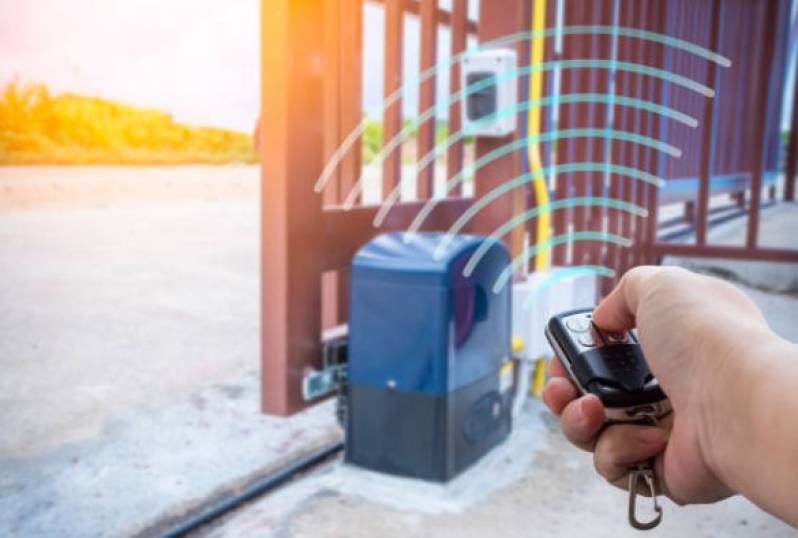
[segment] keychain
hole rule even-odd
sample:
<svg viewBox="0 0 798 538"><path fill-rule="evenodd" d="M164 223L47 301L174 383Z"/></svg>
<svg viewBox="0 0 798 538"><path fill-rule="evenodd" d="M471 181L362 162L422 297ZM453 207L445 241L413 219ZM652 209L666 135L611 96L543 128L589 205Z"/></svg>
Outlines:
<svg viewBox="0 0 798 538"><path fill-rule="evenodd" d="M629 492L628 519L631 526L639 530L649 530L654 528L662 521L662 509L658 502L657 495L656 479L653 469L653 460L649 460L638 465L630 472L629 479ZM636 499L638 494L638 490L641 483L646 486L653 500L655 515L651 521L643 523L638 520L636 514Z"/></svg>

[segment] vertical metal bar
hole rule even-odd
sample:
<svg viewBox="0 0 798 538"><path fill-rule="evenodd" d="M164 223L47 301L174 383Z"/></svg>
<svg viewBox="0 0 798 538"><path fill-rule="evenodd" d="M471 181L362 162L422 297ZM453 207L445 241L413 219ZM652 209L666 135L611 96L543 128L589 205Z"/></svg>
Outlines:
<svg viewBox="0 0 798 538"><path fill-rule="evenodd" d="M333 0L339 7L340 26L339 53L340 62L339 75L339 106L340 136L345 136L359 125L363 117L362 93L363 47L363 0ZM361 172L362 162L362 142L358 140L343 159L340 165L339 184L342 197L350 192Z"/></svg>
<svg viewBox="0 0 798 538"><path fill-rule="evenodd" d="M385 0L384 87L384 97L386 98L402 86L402 72L404 21L403 0ZM400 145L384 157L382 168L382 188L383 198L396 187L401 180L401 160L402 146ZM387 143L401 130L402 118L402 99L400 98L384 110L383 117L383 144Z"/></svg>
<svg viewBox="0 0 798 538"><path fill-rule="evenodd" d="M574 161L578 162L589 160L590 154L591 139L583 138L572 140ZM576 104L574 108L574 115L572 122L576 128L589 128L590 112L590 104ZM588 35L578 35L573 37L575 42L575 58L588 58L592 56L591 46L592 38ZM596 71L593 69L577 69L575 75L577 93L589 93L591 75ZM590 178L590 174L586 172L573 173L575 197L583 197L587 195ZM577 206L573 208L574 214L573 221L574 231L587 231L589 224L587 217L589 209L584 206ZM573 256L573 263L577 265L586 264L588 251L584 242L573 242L572 250ZM579 20L576 24L592 24L595 3L591 1L586 3L578 13Z"/></svg>
<svg viewBox="0 0 798 538"><path fill-rule="evenodd" d="M420 59L419 64L421 72L435 65L437 54L437 0L421 0L420 13ZM435 115L419 125L417 143L417 160L421 160L433 149L435 142L436 118ZM433 161L417 172L417 199L422 200L431 197L434 189L434 175L436 163ZM419 89L419 116L435 105L435 88L436 78L434 75L422 83Z"/></svg>
<svg viewBox="0 0 798 538"><path fill-rule="evenodd" d="M467 0L453 0L450 31L451 31L451 54L455 55L465 50L467 42L467 26L468 20L467 7ZM446 161L447 171L447 180L451 179L462 169L464 156L464 145L462 140L453 144L448 148ZM460 101L458 100L449 106L448 132L449 136L461 130L462 124ZM450 75L450 93L454 94L461 90L461 76L460 63L451 66ZM459 182L456 193L463 194L463 182Z"/></svg>
<svg viewBox="0 0 798 538"><path fill-rule="evenodd" d="M636 216L633 220L634 226L633 242L630 248L630 268L643 263L645 222L642 217ZM651 125L654 120L653 114L636 110L636 115L639 119L639 132L649 136L653 136ZM647 41L640 44L641 62L647 65L662 65L655 64L656 58L653 44ZM655 3L651 2L646 7L641 24L641 28L649 28L659 15ZM640 207L645 207L649 187L641 182L636 182L635 204ZM639 98L647 101L651 100L652 87L655 83L653 77L644 77L641 81L641 89ZM649 172L652 150L648 148L641 148L638 155L638 168Z"/></svg>
<svg viewBox="0 0 798 538"><path fill-rule="evenodd" d="M654 264L658 260L652 252L653 247L657 240L656 235L657 231L659 192L659 186L646 185L647 192L646 205L648 212L644 243L644 264ZM668 0L659 0L654 11L655 16L651 21L650 30L667 35L669 18L668 5ZM651 136L659 138L667 129L666 120L657 115L652 118L652 127ZM663 81L659 80L654 83L652 102L664 104L666 96L665 85ZM667 51L666 47L658 44L654 58L654 65L662 66L666 69L668 68ZM650 172L656 174L660 173L660 156L656 152L652 156L652 166Z"/></svg>
<svg viewBox="0 0 798 538"><path fill-rule="evenodd" d="M261 108L264 120L262 124L261 173L261 356L262 410L267 413L284 415L302 408L301 378L304 368L318 364L320 357L320 266L321 197L314 194L313 186L323 166L323 132L318 123L323 114L323 68L318 59L325 58L324 28L325 16L323 4L290 0L263 0L261 8Z"/></svg>
<svg viewBox="0 0 798 538"><path fill-rule="evenodd" d="M321 274L321 329L325 330L338 325L338 271L328 271Z"/></svg>
<svg viewBox="0 0 798 538"><path fill-rule="evenodd" d="M740 49L745 45L745 40L740 37L749 34L744 27L748 18L743 15L744 5L726 2L723 7L723 16L722 21L724 29L721 33L723 53L733 58L732 65L726 68L717 70L719 74L717 87L719 91L714 98L716 112L714 116L716 126L714 140L715 156L713 160L713 172L720 175L736 173L740 171L734 164L732 156L737 152L733 143L737 129L735 119L741 116L735 113L736 104L741 101L739 94L743 91L742 84L736 82L738 78L738 71L742 70L742 66Z"/></svg>
<svg viewBox="0 0 798 538"><path fill-rule="evenodd" d="M526 0L492 0L479 2L480 11L478 31L479 41L483 42L520 31L524 24L521 17ZM496 200L478 213L473 222L473 230L477 233L490 233L524 207L524 195L522 189L516 189ZM475 183L475 196L480 197L507 180L519 174L519 160L517 152L493 161L476 172ZM510 142L513 138L517 138L517 133L508 137L494 138L476 138L476 154L478 158ZM523 248L524 229L519 225L511 232L504 239L513 256L519 255ZM526 42L522 41L517 47L526 46Z"/></svg>
<svg viewBox="0 0 798 538"><path fill-rule="evenodd" d="M653 264L657 262L658 257L654 250L657 240L659 197L659 187L649 186L649 196L647 201L648 217L647 215L646 263ZM659 14L652 28L659 33L667 34L671 13L668 8L669 0L661 0L658 7ZM654 102L667 105L670 98L667 85L664 81L659 81L655 86ZM670 69L671 59L670 49L660 46L655 65L662 65L664 69ZM668 131L668 121L659 117L655 120L656 126L654 132L656 137L664 139ZM662 154L658 154L653 171L662 177L665 168Z"/></svg>
<svg viewBox="0 0 798 538"><path fill-rule="evenodd" d="M612 1L603 0L595 3L596 10L590 23L604 26L612 26L614 13ZM591 41L592 56L605 60L612 58L612 35L596 35ZM600 93L606 93L609 86L610 70L606 69L597 69L591 79L591 90ZM607 105L592 103L591 108L593 119L591 127L606 126ZM604 172L590 172L590 188L591 196L598 197L603 196ZM610 141L596 137L592 142L591 160L597 162L604 162L605 148ZM603 229L603 219L605 212L597 205L591 208L589 215L589 229L598 231ZM589 264L598 265L601 259L603 244L599 242L590 242L587 253Z"/></svg>
<svg viewBox="0 0 798 538"><path fill-rule="evenodd" d="M616 95L628 96L628 81L629 73L617 70L614 74L614 91ZM612 199L621 199L623 176L612 173L609 177L608 197ZM615 209L607 209L607 232L616 235L620 233L620 212ZM619 246L614 243L608 243L605 252L604 266L613 267L617 266L619 258ZM626 107L620 107L616 106L613 112L613 120L611 128L624 128L630 109ZM612 142L610 149L610 161L614 164L627 164L623 161L625 142ZM618 60L628 60L624 55L627 50L633 49L631 38L618 35L616 53ZM618 26L625 26L626 10L621 10L618 5ZM604 280L601 293L605 295L612 289L612 282Z"/></svg>
<svg viewBox="0 0 798 538"><path fill-rule="evenodd" d="M741 192L734 193L733 192L732 197L736 204L738 208L742 209L745 207L746 195L745 191L741 191Z"/></svg>
<svg viewBox="0 0 798 538"><path fill-rule="evenodd" d="M696 220L696 206L695 201L688 201L684 203L683 214L683 218L684 222L690 224L694 224Z"/></svg>
<svg viewBox="0 0 798 538"><path fill-rule="evenodd" d="M700 164L698 201L696 209L696 243L700 246L705 245L707 240L708 214L712 165L711 160L712 156L713 126L714 104L712 99L707 98L705 102L704 111L702 122L703 127ZM720 36L721 0L713 0L710 33L710 50L718 50ZM712 87L717 79L716 75L717 65L713 62L707 62L707 71L706 85Z"/></svg>
<svg viewBox="0 0 798 538"><path fill-rule="evenodd" d="M324 79L324 103L323 107L324 151L325 160L331 158L341 141L340 123L340 93L339 88L341 80L340 69L339 45L341 38L340 33L339 8L337 0L323 0L324 12L327 22L324 29L324 60L325 64ZM327 206L338 204L342 195L340 181L340 165L333 172L322 194L323 205Z"/></svg>
<svg viewBox="0 0 798 538"><path fill-rule="evenodd" d="M744 1L741 16L743 24L738 38L739 44L737 63L738 74L736 82L738 93L735 100L732 115L736 118L745 118L751 116L751 85L746 83L754 69L760 53L752 43L756 35L755 22L755 14L758 7L756 3ZM732 171L747 171L751 165L750 142L750 135L749 130L733 129L734 135L732 139L732 143L727 151L731 154Z"/></svg>
<svg viewBox="0 0 798 538"><path fill-rule="evenodd" d="M784 197L786 201L794 201L796 189L796 174L798 174L798 82L793 87L793 105L789 140L787 150L787 156L785 171L785 184Z"/></svg>
<svg viewBox="0 0 798 538"><path fill-rule="evenodd" d="M643 23L642 12L643 4L636 2L621 11L626 12L629 22L623 25L634 28L640 27ZM620 198L629 203L634 203L634 189L636 181L626 176L620 176L618 180L620 184ZM636 168L639 149L636 145L625 142L622 143L624 150L622 164L629 167ZM629 250L623 249L618 249L613 268L618 276L622 275L626 271L629 261ZM627 238L632 237L633 224L631 215L626 212L620 212L620 236ZM628 73L626 79L628 86L626 96L637 96L642 77L634 73ZM628 110L626 114L622 130L630 132L636 132L636 111ZM632 47L626 50L627 60L637 63L642 61L639 42L635 40Z"/></svg>
<svg viewBox="0 0 798 538"><path fill-rule="evenodd" d="M563 235L567 230L571 209L562 209L554 212L552 220L555 235ZM573 104L564 104L558 103L557 130L567 129L571 127ZM555 178L555 200L564 200L570 196L569 187L570 174L557 174ZM574 92L573 70L563 69L560 73L560 94L567 95ZM556 142L556 163L567 162L571 160L570 154L571 140L562 139ZM568 262L566 245L558 245L553 248L552 263L557 266L564 266ZM573 36L562 36L562 50L558 59L570 59L575 58L572 44ZM563 10L562 19L563 26L571 25L571 11L565 6L560 6Z"/></svg>
<svg viewBox="0 0 798 538"><path fill-rule="evenodd" d="M757 93L757 108L754 119L755 147L751 180L751 194L746 243L747 248L751 250L756 248L758 238L759 220L763 166L764 159L763 155L766 133L766 121L768 89L776 44L777 32L764 30L777 27L778 2L766 2L764 18L760 34L763 41L764 49L760 61L760 70L756 79L758 84Z"/></svg>
<svg viewBox="0 0 798 538"><path fill-rule="evenodd" d="M348 319L349 301L349 267L344 267L337 271L338 282L337 283L337 323L343 323Z"/></svg>
<svg viewBox="0 0 798 538"><path fill-rule="evenodd" d="M626 182L626 191L625 199L633 204L640 205L642 198L642 187L641 182L628 178ZM634 265L634 246L621 249L621 262L617 275L621 276ZM622 235L634 242L639 222L636 216L629 214L624 214L624 231ZM637 133L644 133L645 116L639 109L635 109L630 115L630 126L627 131ZM643 162L646 151L642 146L631 146L629 166L639 170L643 168ZM634 27L639 28L645 27L649 14L649 3L638 3ZM649 81L649 77L636 75L633 93L636 98L645 99L645 94ZM647 47L645 43L635 43L634 61L639 64L645 64Z"/></svg>

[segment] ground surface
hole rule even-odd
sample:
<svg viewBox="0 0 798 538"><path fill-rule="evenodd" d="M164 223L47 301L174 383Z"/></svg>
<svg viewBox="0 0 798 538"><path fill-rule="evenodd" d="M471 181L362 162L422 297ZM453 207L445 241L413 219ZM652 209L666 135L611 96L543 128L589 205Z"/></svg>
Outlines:
<svg viewBox="0 0 798 538"><path fill-rule="evenodd" d="M252 167L0 169L0 418L0 536L102 536L157 535L169 517L202 504L228 488L339 437L329 404L286 420L258 414L258 170ZM516 424L513 438L464 476L445 487L382 477L334 464L242 509L203 533L216 536L638 536L625 526L625 496L595 477L589 456L565 444L552 417L531 400ZM740 498L716 506L680 508L666 504L666 520L653 536L792 536L796 533ZM734 277L743 282L779 333L798 342L798 291L790 283L796 266L744 269L721 262L695 263L698 269ZM764 239L796 245L798 206L765 212ZM733 223L715 233L720 241L740 233ZM754 277L767 273L764 284Z"/></svg>
<svg viewBox="0 0 798 538"><path fill-rule="evenodd" d="M551 537L560 538L583 537L609 538L642 536L626 523L627 494L610 486L596 476L590 455L570 447L560 434L557 422L538 400L530 401L516 424L513 437L449 487L442 487L382 476L339 465L287 488L240 511L221 525L202 534L213 538L242 536L382 538L427 537ZM794 537L797 531L774 519L740 497L716 505L680 507L663 500L665 522L645 536L675 537L752 537L782 538ZM644 499L641 503L642 519L648 516L650 507Z"/></svg>
<svg viewBox="0 0 798 538"><path fill-rule="evenodd" d="M258 168L252 167L101 168L0 168L0 432L0 536L129 536L168 516L207 500L216 490L313 449L337 433L329 409L319 408L290 421L259 414Z"/></svg>

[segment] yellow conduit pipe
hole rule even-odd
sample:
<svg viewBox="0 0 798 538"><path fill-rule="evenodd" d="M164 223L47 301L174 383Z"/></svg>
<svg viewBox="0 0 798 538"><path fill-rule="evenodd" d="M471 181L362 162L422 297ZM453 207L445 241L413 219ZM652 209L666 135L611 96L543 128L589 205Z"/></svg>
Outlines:
<svg viewBox="0 0 798 538"><path fill-rule="evenodd" d="M546 0L533 0L531 25L534 37L530 41L530 65L536 65L542 64L544 60L545 40L543 33L546 23ZM527 123L527 137L537 136L541 129L541 106L534 106L528 108ZM548 240L550 232L550 212L542 212L537 218L537 225L535 243L540 244ZM529 84L529 100L533 102L541 98L543 93L543 71L536 71L531 74ZM528 144L528 160L531 172L535 175L543 168L540 143ZM532 180L537 205L545 205L549 203L549 196L546 178L542 176ZM549 266L549 250L544 250L535 256L535 271L546 271Z"/></svg>
<svg viewBox="0 0 798 538"><path fill-rule="evenodd" d="M530 0L533 2L531 28L535 37L530 41L530 64L539 65L544 62L545 40L543 33L546 23L546 0ZM546 177L537 173L543 168L540 143L534 143L527 146L530 171L536 179L532 180L536 201L539 206L549 204L549 195ZM546 377L545 366L545 359L539 357L535 362L530 388L531 395L535 397L541 396ZM550 231L550 211L543 211L537 218L535 244L543 244L549 239ZM528 109L527 124L527 137L535 137L541 132L541 106L535 106ZM537 70L531 74L529 84L529 99L532 103L542 98L543 90L543 71ZM549 267L549 249L543 249L535 257L535 271L544 273Z"/></svg>

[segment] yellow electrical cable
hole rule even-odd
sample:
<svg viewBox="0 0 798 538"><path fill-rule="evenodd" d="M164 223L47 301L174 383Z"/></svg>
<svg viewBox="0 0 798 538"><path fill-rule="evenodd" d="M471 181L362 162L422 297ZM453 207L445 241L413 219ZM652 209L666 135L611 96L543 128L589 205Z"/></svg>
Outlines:
<svg viewBox="0 0 798 538"><path fill-rule="evenodd" d="M546 0L532 0L533 4L531 27L534 36L530 43L530 65L539 65L544 62L545 40L543 33L546 22ZM537 204L541 206L549 204L549 196L546 176L537 177L543 166L540 144L534 143L527 146L530 171L535 179L532 180ZM540 397L545 383L545 360L538 357L535 361L530 392L532 396ZM539 135L541 128L541 109L539 105L528 108L527 124L528 136L530 140ZM529 102L535 102L543 97L543 70L536 70L530 75L529 88ZM550 211L544 211L537 217L536 244L543 244L549 239L550 231ZM548 249L543 249L535 256L535 270L541 272L546 271L549 267L549 253Z"/></svg>
<svg viewBox="0 0 798 538"><path fill-rule="evenodd" d="M546 22L546 0L532 0L533 4L531 25L534 37L530 40L530 65L540 65L544 62L545 40L543 33ZM536 179L532 179L537 205L545 205L549 203L549 196L546 177L536 177L543 167L540 144L534 143L527 146L530 171ZM541 106L532 106L528 108L527 135L530 139L540 134L541 125ZM534 102L542 98L543 90L543 71L537 70L531 74L529 84L529 101ZM550 212L546 211L541 213L537 218L537 226L535 242L541 244L548 240L550 232ZM536 255L535 262L535 271L546 271L549 266L549 252L545 249Z"/></svg>

